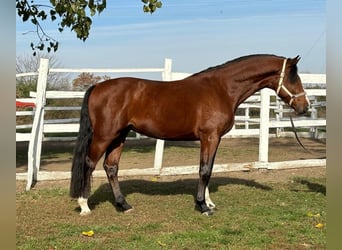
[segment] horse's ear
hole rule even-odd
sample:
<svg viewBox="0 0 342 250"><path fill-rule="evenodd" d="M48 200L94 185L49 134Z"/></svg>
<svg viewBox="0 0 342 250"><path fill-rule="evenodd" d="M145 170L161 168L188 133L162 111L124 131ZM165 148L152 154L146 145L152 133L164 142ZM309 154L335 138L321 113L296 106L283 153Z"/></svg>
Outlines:
<svg viewBox="0 0 342 250"><path fill-rule="evenodd" d="M298 54L296 57L291 60L292 61L292 65L296 65L299 61L301 58Z"/></svg>

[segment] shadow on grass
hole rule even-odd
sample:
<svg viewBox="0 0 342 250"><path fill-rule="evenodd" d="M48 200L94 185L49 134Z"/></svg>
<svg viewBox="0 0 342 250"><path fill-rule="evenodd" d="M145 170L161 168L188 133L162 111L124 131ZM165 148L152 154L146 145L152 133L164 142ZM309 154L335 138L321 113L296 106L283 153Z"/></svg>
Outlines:
<svg viewBox="0 0 342 250"><path fill-rule="evenodd" d="M322 195L326 196L326 186L315 182L304 179L296 179L295 182L304 185L306 185L308 189L308 192L314 192L324 194ZM292 190L295 191L300 191L298 190Z"/></svg>
<svg viewBox="0 0 342 250"><path fill-rule="evenodd" d="M124 180L120 181L120 186L122 191L125 196L135 193L139 193L149 195L175 195L184 194L193 195L194 200L195 202L198 182L198 179L187 179L179 180L168 182L159 182L144 180L134 179L132 180ZM243 185L251 187L268 191L273 189L266 185L261 184L252 180L248 180L237 178L213 177L210 182L210 193L218 191L219 186L228 185ZM117 206L109 183L105 183L100 186L89 198L88 202L90 209L94 209L100 204L104 202L109 202L119 211L123 211Z"/></svg>

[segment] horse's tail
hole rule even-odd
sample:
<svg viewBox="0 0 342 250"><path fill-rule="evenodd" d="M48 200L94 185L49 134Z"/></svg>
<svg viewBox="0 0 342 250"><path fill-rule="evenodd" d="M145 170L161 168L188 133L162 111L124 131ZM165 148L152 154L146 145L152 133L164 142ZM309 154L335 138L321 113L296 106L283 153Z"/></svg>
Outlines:
<svg viewBox="0 0 342 250"><path fill-rule="evenodd" d="M96 85L92 85L86 92L84 97L82 106L81 110L80 125L79 132L75 146L72 167L71 172L70 195L71 197L76 198L83 197L87 191L86 188L88 186L86 182L87 182L86 174L89 167L87 164L87 158L88 148L90 144L92 139L93 131L89 115L88 105L88 101L90 94L95 86Z"/></svg>

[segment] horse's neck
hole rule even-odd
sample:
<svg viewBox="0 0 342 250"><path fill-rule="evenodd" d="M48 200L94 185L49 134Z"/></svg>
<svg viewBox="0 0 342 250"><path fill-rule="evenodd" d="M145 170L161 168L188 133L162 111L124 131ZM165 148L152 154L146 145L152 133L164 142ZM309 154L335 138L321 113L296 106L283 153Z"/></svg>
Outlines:
<svg viewBox="0 0 342 250"><path fill-rule="evenodd" d="M226 80L228 95L233 96L237 103L237 107L240 104L256 92L266 87L268 88L275 89L276 83L279 78L279 68L277 63L259 65L253 64L249 64L242 66L242 67L229 70L232 73L228 73L227 82ZM235 65L237 67L240 65Z"/></svg>

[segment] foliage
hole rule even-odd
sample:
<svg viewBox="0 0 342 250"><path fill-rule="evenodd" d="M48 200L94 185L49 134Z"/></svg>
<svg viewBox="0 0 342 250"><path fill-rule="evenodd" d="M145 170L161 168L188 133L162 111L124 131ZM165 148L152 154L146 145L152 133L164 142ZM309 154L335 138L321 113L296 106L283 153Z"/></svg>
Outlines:
<svg viewBox="0 0 342 250"><path fill-rule="evenodd" d="M74 79L72 83L73 85L73 90L75 90L80 91L85 90L90 86L99 82L103 80L106 80L110 78L109 76L96 76L92 73L89 73L83 72L76 78Z"/></svg>
<svg viewBox="0 0 342 250"><path fill-rule="evenodd" d="M36 57L25 55L16 57L16 74L22 73L37 72L39 67L40 58L48 58L51 67L60 67L60 63L58 59L53 55L47 54L37 54ZM36 92L37 86L37 82L38 76L34 75L30 76L18 77L16 79L16 98L30 98L30 91ZM47 90L65 90L70 89L70 81L68 76L64 74L58 73L49 73L47 80ZM32 124L32 116L16 116L16 125L25 124ZM74 103L80 106L81 102L73 102L70 100L64 100L61 105L62 100L49 100L47 104L55 105L55 106L59 104L60 106L67 105L72 102L74 104ZM61 112L51 111L47 113L46 117L60 117L62 114L64 117L66 112ZM33 109L29 107L17 107L16 110L19 111L29 111ZM79 113L77 111L77 116Z"/></svg>
<svg viewBox="0 0 342 250"><path fill-rule="evenodd" d="M143 10L144 12L151 13L151 14L156 11L157 8L161 8L162 6L162 2L157 0L142 0L143 4L144 2Z"/></svg>
<svg viewBox="0 0 342 250"><path fill-rule="evenodd" d="M16 74L22 73L37 72L39 67L40 58L48 58L50 67L54 68L61 67L60 62L56 57L50 54L43 54L39 53L34 57L26 55L16 57ZM16 98L29 98L29 91L36 91L37 81L37 75L32 75L34 76L30 76L20 77L16 78ZM70 84L69 85L70 80L68 76L60 73L49 73L47 81L47 90L55 90L68 89Z"/></svg>
<svg viewBox="0 0 342 250"><path fill-rule="evenodd" d="M80 0L76 1L64 0L50 0L50 4L41 4L40 1L30 0L16 0L16 6L17 14L22 20L24 22L30 21L33 25L38 38L38 42L29 44L33 51L33 55L36 55L36 50L42 50L46 49L47 53L52 51L56 52L59 46L59 42L49 35L44 29L40 23L49 19L52 22L58 22L57 26L58 32L63 32L65 28L70 28L75 33L77 38L84 41L88 38L90 29L92 24L92 17L97 14L100 14L106 7L106 0ZM143 11L151 14L156 11L157 8L161 8L162 4L161 1L155 0L142 0L143 4Z"/></svg>

